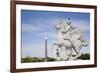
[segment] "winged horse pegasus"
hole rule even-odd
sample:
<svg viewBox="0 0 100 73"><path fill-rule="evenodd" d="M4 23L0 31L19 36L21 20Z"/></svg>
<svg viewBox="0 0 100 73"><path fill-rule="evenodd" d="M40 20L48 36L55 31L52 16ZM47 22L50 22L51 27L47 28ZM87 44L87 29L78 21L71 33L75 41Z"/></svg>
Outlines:
<svg viewBox="0 0 100 73"><path fill-rule="evenodd" d="M88 44L88 42L83 39L82 34L78 28L74 27L71 26L71 24L70 17L67 22L63 21L64 22L61 22L55 26L57 33L57 43L53 43L52 49L55 44L57 47L57 49L62 50L58 53L60 53L60 60L74 60L78 58L80 55L81 57L81 53L80 50L84 45L86 47ZM77 55L74 57L72 57L73 51L74 50L75 51Z"/></svg>

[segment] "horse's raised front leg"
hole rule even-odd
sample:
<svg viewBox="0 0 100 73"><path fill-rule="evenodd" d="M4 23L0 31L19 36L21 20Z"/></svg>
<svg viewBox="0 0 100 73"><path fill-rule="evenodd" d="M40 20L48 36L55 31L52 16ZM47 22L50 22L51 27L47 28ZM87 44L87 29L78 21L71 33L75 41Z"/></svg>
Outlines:
<svg viewBox="0 0 100 73"><path fill-rule="evenodd" d="M72 53L73 51L71 47L69 50L69 55L67 59L67 60L71 60L72 56ZM67 50L67 49L66 48L66 50Z"/></svg>
<svg viewBox="0 0 100 73"><path fill-rule="evenodd" d="M76 56L72 58L72 60L76 60L77 58L81 56L80 47L77 47L73 48L77 55Z"/></svg>

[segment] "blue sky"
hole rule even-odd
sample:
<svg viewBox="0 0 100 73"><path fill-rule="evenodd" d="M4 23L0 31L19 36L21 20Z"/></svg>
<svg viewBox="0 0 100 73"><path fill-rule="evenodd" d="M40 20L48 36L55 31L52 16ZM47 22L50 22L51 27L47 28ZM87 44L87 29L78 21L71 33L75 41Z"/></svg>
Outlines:
<svg viewBox="0 0 100 73"><path fill-rule="evenodd" d="M51 47L52 43L57 42L56 40L57 40L56 38L57 36L55 28L56 27L54 26L62 20L67 20L70 16L72 23L72 24L70 25L75 26L80 29L83 33L85 39L89 41L90 37L90 30L89 32L90 26L90 14L88 13L71 12L62 12L58 11L60 12L56 11L58 12L54 11L44 11L28 10L21 10L21 25L22 29L21 34L22 34L21 38L22 36L22 57L28 56L37 57L44 57L45 48L44 47L44 38L46 33L48 35L46 35L48 38L48 55L51 55L52 49L51 51ZM85 52L89 52L89 45L87 50L85 47L85 49L83 48L84 53Z"/></svg>

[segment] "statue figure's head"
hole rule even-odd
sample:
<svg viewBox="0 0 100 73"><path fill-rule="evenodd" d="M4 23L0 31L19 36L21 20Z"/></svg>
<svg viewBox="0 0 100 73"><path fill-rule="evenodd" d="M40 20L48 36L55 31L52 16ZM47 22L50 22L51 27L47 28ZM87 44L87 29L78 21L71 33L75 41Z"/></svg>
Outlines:
<svg viewBox="0 0 100 73"><path fill-rule="evenodd" d="M60 21L55 27L57 31L62 31L60 32L65 33L69 31L71 27L70 23L71 25L71 21L69 17L67 21L65 20Z"/></svg>
<svg viewBox="0 0 100 73"><path fill-rule="evenodd" d="M70 18L68 18L67 23L69 26L71 23L71 22Z"/></svg>
<svg viewBox="0 0 100 73"><path fill-rule="evenodd" d="M71 25L67 24L69 23L64 20L60 22L55 26L55 27L57 31L61 31L63 33L69 32L67 31L70 29Z"/></svg>

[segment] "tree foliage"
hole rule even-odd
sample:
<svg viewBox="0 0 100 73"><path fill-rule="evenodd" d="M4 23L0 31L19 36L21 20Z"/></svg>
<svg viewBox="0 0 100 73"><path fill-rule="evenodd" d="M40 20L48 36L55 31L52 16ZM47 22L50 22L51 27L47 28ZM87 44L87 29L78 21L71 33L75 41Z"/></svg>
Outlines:
<svg viewBox="0 0 100 73"><path fill-rule="evenodd" d="M32 57L28 56L29 57L21 58L21 63L25 63L36 62L45 62L45 58L36 57ZM56 61L56 59L48 57L47 59L48 63L50 61Z"/></svg>
<svg viewBox="0 0 100 73"><path fill-rule="evenodd" d="M81 56L76 59L88 60L90 59L90 54L82 54Z"/></svg>
<svg viewBox="0 0 100 73"><path fill-rule="evenodd" d="M21 63L25 63L38 62L45 62L45 58L37 57L32 57L28 56L24 58L21 58ZM82 54L81 56L76 59L86 60L89 60L90 58L90 54ZM48 62L53 61L57 61L57 59L49 57L47 59ZM75 57L75 55L72 56Z"/></svg>

